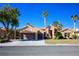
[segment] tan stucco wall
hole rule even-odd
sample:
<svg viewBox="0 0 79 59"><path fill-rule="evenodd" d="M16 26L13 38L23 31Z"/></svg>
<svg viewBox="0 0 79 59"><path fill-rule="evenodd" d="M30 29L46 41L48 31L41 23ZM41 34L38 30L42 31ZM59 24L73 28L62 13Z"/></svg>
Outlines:
<svg viewBox="0 0 79 59"><path fill-rule="evenodd" d="M20 33L27 32L25 31L32 32L36 32L37 30L37 29L30 26L29 25L27 29L27 27L23 29L20 30Z"/></svg>

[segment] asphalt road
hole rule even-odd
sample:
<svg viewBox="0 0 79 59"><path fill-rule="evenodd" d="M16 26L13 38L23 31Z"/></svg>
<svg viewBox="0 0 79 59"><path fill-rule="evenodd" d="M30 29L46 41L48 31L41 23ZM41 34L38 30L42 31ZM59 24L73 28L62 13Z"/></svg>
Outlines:
<svg viewBox="0 0 79 59"><path fill-rule="evenodd" d="M21 46L23 47L19 46L7 46L3 47L0 47L0 56L79 56L79 46L23 46L25 47Z"/></svg>

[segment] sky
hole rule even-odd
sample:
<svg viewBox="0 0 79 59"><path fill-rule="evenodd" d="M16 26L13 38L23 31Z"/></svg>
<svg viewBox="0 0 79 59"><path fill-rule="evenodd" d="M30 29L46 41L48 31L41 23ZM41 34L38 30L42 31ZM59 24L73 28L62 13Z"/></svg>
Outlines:
<svg viewBox="0 0 79 59"><path fill-rule="evenodd" d="M17 28L21 28L27 24L25 23L30 23L31 25L36 27L39 28L44 26L43 23L43 18L41 14L43 10L46 10L48 14L48 16L46 18L46 24L47 22L46 26L50 25L51 24L56 20L57 21L64 26L62 27L65 28L74 28L73 22L70 17L70 16L74 14L78 14L79 16L79 4L75 3L77 4L73 3L10 3L12 4L8 3L4 4L6 3L2 4L4 3L0 3L0 8L5 5L7 5L5 6L9 5L13 8L17 8L20 12L21 15L18 17L19 23L19 27ZM76 26L78 29L79 27L79 22L77 19ZM2 26L1 23L0 26Z"/></svg>

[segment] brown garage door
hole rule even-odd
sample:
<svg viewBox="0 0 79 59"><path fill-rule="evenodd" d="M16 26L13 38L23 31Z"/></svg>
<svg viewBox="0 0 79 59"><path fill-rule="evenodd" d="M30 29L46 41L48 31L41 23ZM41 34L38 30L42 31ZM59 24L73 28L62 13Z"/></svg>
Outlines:
<svg viewBox="0 0 79 59"><path fill-rule="evenodd" d="M24 39L24 34L27 39L25 40L35 40L35 33L22 33L22 39Z"/></svg>

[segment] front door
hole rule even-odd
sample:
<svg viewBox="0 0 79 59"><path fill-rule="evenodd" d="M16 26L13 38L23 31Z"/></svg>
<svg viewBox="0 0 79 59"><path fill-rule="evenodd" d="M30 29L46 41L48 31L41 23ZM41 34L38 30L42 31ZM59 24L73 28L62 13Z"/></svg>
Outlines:
<svg viewBox="0 0 79 59"><path fill-rule="evenodd" d="M23 34L23 39L26 39L27 41L27 37L26 34Z"/></svg>

